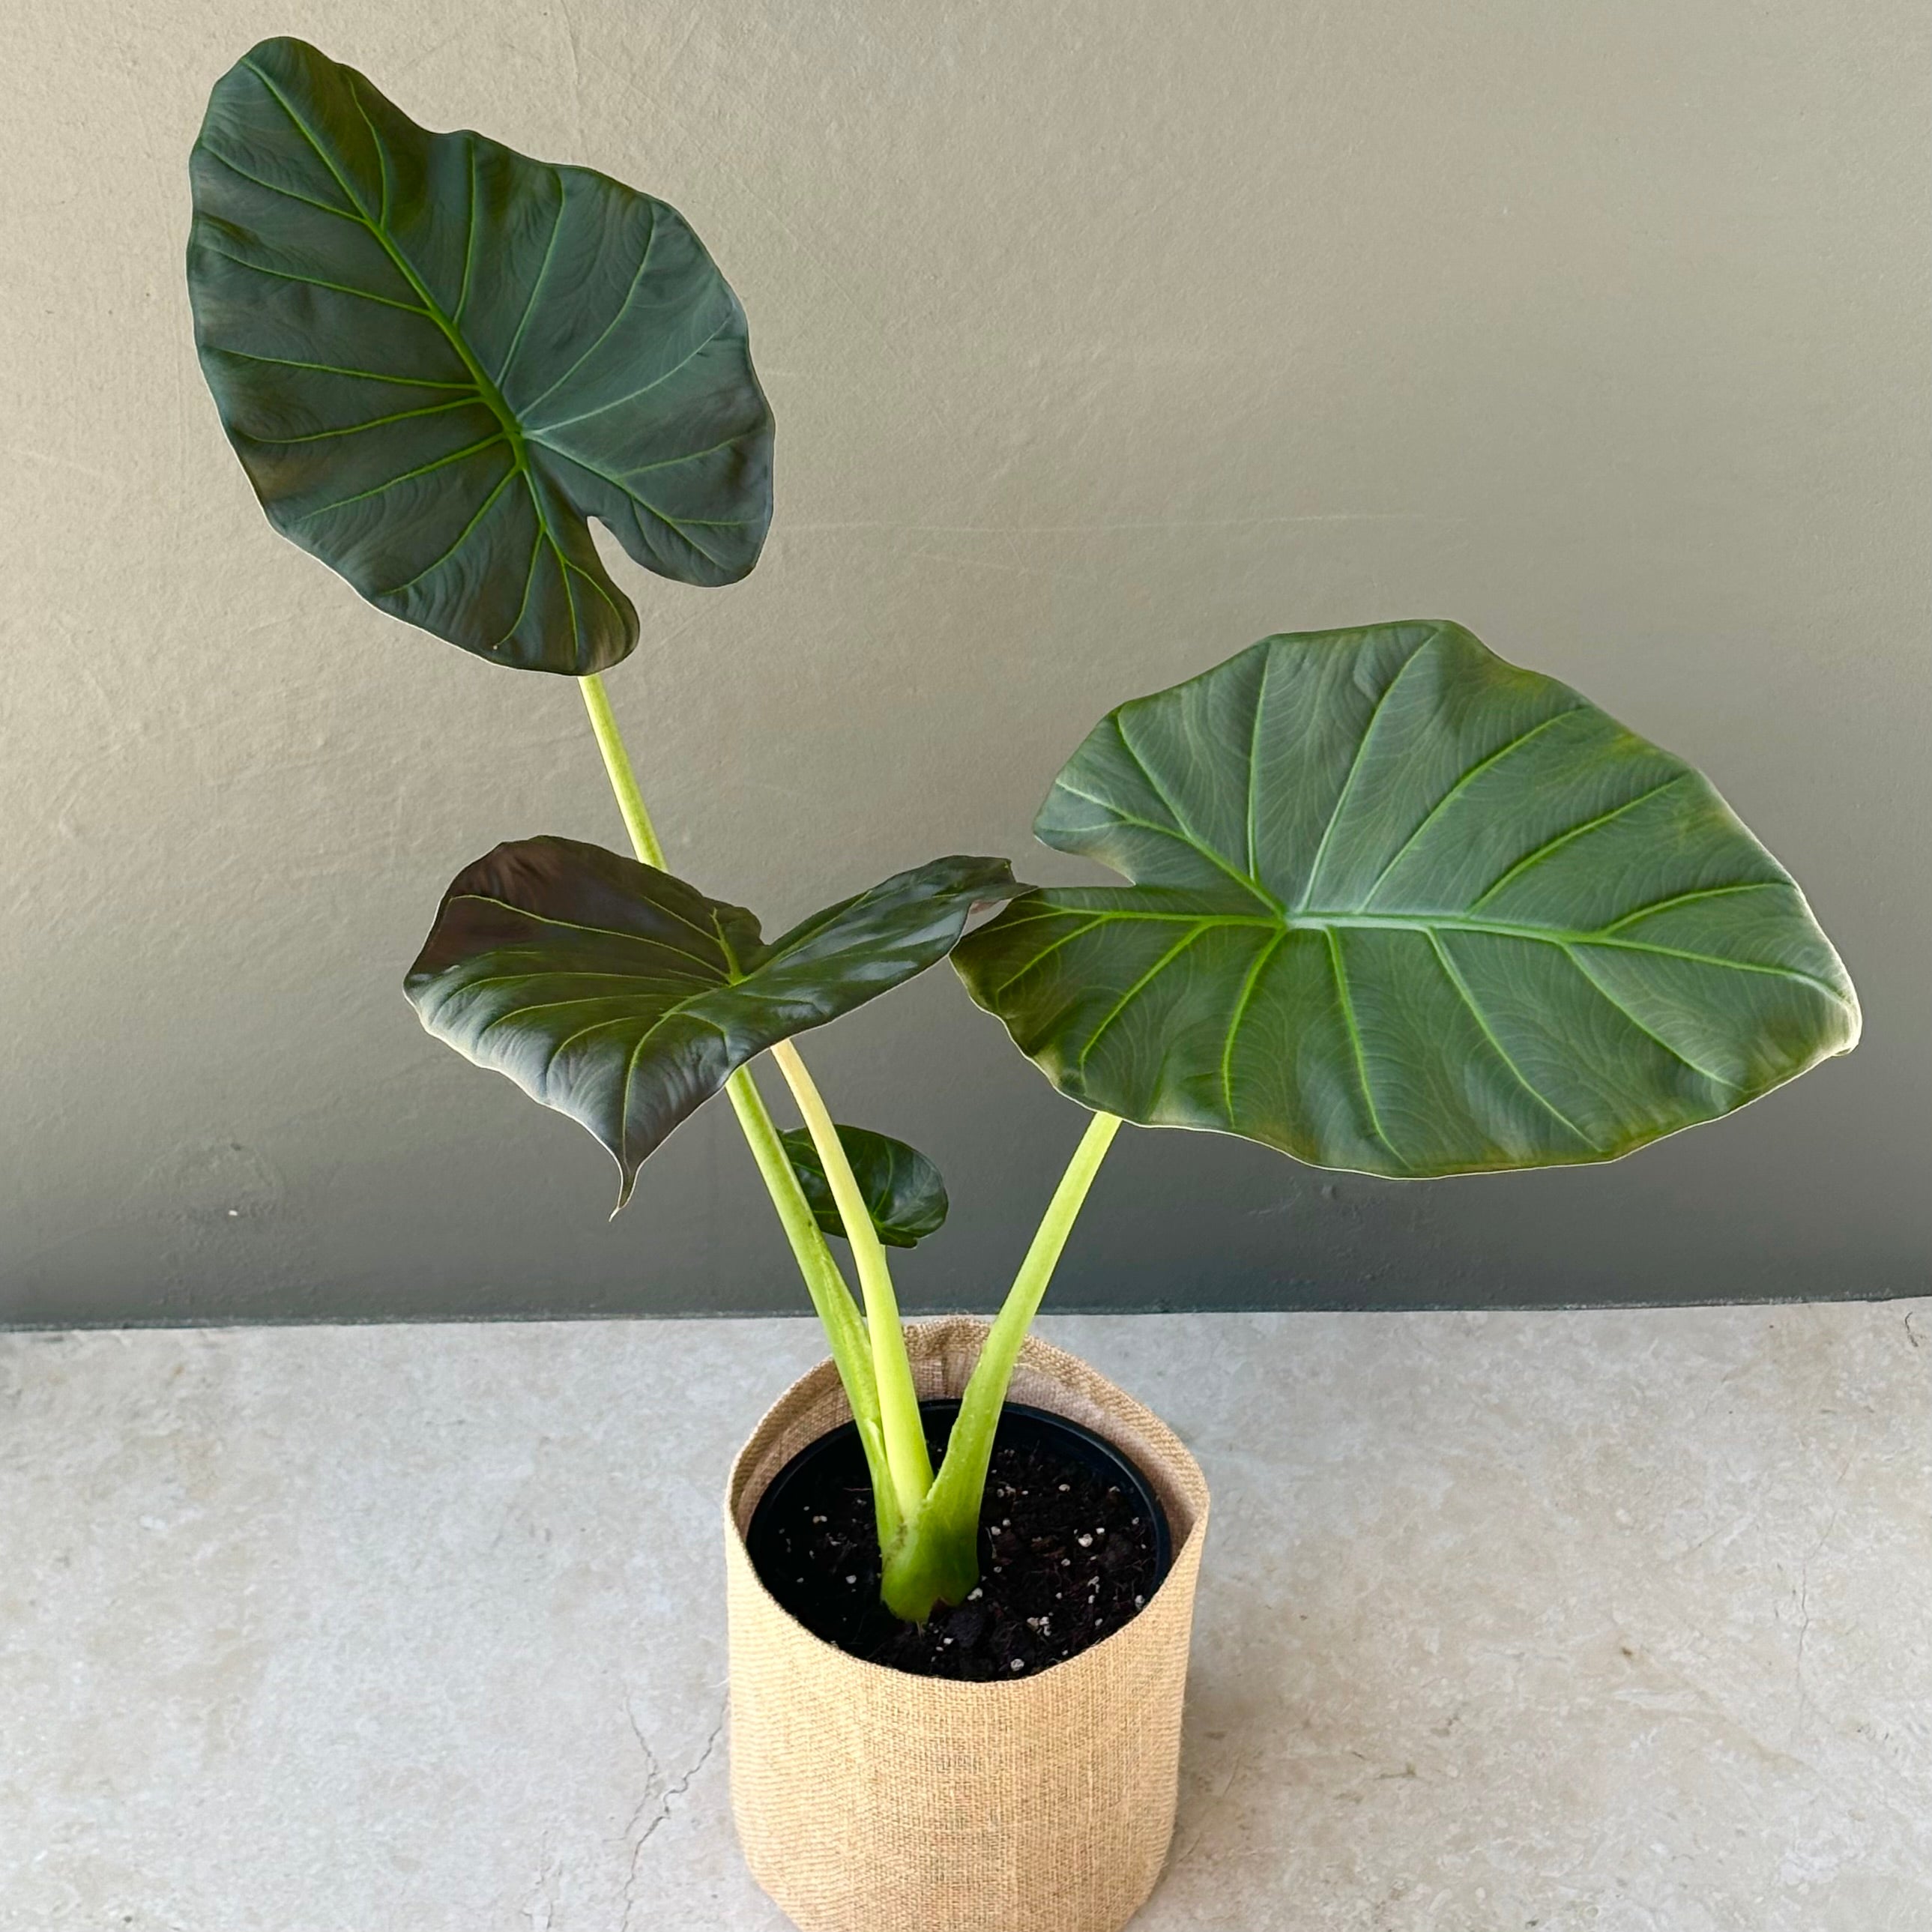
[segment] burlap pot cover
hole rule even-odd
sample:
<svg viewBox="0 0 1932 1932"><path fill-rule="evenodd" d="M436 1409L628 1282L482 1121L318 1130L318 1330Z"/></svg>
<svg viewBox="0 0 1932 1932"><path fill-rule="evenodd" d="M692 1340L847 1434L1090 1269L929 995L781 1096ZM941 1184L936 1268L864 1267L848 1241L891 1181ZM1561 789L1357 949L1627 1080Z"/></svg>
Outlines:
<svg viewBox="0 0 1932 1932"><path fill-rule="evenodd" d="M755 1576L742 1537L764 1489L794 1454L850 1416L829 1360L796 1383L765 1416L733 1465L726 1499L732 1797L740 1838L753 1875L803 1932L1118 1932L1144 1902L1156 1882L1172 1835L1190 1622L1210 1501L1198 1465L1165 1424L1082 1360L1030 1337L1013 1377L1012 1398L1061 1414L1098 1432L1136 1462L1160 1495L1173 1533L1173 1568L1148 1606L1119 1630L1076 1658L1010 1683L960 1683L920 1677L858 1660L813 1636L778 1605ZM908 1341L921 1398L961 1394L976 1358L986 1324L962 1317L910 1328Z"/></svg>

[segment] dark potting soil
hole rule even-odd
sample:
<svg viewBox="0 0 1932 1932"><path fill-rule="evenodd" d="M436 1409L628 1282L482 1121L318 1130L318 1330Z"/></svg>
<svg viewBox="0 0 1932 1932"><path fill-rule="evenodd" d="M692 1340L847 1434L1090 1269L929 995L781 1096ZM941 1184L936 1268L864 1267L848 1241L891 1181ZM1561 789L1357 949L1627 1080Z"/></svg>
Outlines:
<svg viewBox="0 0 1932 1932"><path fill-rule="evenodd" d="M830 1457L788 1485L779 1510L760 1522L754 1560L763 1581L784 1608L820 1638L860 1658L911 1673L964 1681L1001 1681L1028 1676L1076 1655L1128 1622L1152 1596L1162 1570L1160 1534L1135 1487L1052 1448L996 1438L979 1535L981 1583L961 1605L939 1605L922 1628L896 1618L879 1600L880 1569L872 1490L854 1442L850 1457ZM927 1434L938 1465L951 1419L928 1417Z"/></svg>

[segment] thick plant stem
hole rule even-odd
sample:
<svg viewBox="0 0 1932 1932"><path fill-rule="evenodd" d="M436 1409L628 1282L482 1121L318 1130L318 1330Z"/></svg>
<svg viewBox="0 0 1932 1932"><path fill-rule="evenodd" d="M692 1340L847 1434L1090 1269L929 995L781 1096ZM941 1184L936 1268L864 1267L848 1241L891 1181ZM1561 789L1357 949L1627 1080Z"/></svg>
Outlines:
<svg viewBox="0 0 1932 1932"><path fill-rule="evenodd" d="M892 1484L902 1515L908 1520L924 1502L932 1483L932 1472L895 1293L884 1250L830 1113L793 1042L785 1040L770 1050L789 1086L820 1160L856 1264L865 1303L872 1360Z"/></svg>
<svg viewBox="0 0 1932 1932"><path fill-rule="evenodd" d="M847 1282L818 1227L748 1068L740 1067L730 1076L725 1088L822 1324L860 1432L873 1481L881 1546L889 1547L900 1532L904 1516L898 1492L890 1478L878 1396L865 1332ZM600 677L592 674L578 680L607 774L637 856L644 862L663 870L664 856Z"/></svg>
<svg viewBox="0 0 1932 1932"><path fill-rule="evenodd" d="M977 1533L982 1496L997 1426L1018 1354L1097 1170L1122 1122L1116 1115L1096 1113L1060 1179L1011 1288L988 1333L962 1401L942 1465L922 1510L908 1520L904 1534L887 1555L883 1589L888 1606L899 1616L922 1622L935 1601L959 1602L978 1582Z"/></svg>

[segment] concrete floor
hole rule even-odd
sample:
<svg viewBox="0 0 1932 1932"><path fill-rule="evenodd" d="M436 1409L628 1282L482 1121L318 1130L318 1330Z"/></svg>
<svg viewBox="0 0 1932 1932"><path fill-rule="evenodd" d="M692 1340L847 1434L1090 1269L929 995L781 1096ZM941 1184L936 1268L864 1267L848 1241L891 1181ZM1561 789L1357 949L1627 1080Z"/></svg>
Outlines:
<svg viewBox="0 0 1932 1932"><path fill-rule="evenodd" d="M1168 1417L1199 1455L1217 1496L1197 1631L1181 1819L1170 1870L1138 1932L1929 1932L1932 1903L1932 1302L1576 1314L1088 1317L1042 1324ZM0 1336L0 1922L158 1932L752 1932L784 1925L740 1865L727 1816L717 1498L730 1452L771 1396L817 1353L811 1325L774 1321Z"/></svg>

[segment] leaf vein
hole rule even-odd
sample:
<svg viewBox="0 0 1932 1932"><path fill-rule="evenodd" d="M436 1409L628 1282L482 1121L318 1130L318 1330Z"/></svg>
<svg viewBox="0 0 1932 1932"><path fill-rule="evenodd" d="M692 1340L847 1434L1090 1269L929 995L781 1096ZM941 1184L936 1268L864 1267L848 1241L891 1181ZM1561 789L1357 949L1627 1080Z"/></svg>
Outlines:
<svg viewBox="0 0 1932 1932"><path fill-rule="evenodd" d="M572 426L619 407L652 391L679 372L722 334L733 318L728 310L715 328L676 364L640 388L574 416L557 419L538 427L544 432ZM534 427L531 434L536 434L538 429Z"/></svg>
<svg viewBox="0 0 1932 1932"><path fill-rule="evenodd" d="M1504 745L1465 771L1432 807L1382 868L1361 899L1366 910L1394 868L1438 816L1476 778L1563 718L1587 710L1587 706L1575 704L1555 713Z"/></svg>
<svg viewBox="0 0 1932 1932"><path fill-rule="evenodd" d="M405 302L356 286L274 268L215 248L204 240L200 244L205 253L264 277L340 293L429 319L429 311L419 304Z"/></svg>
<svg viewBox="0 0 1932 1932"><path fill-rule="evenodd" d="M271 447L288 447L349 436L400 422L444 413L461 408L480 406L482 399L472 394L464 394L441 404L392 413L359 423L331 428L294 437L266 437L247 431L250 442Z"/></svg>
<svg viewBox="0 0 1932 1932"><path fill-rule="evenodd" d="M1442 971L1491 1048L1522 1088L1576 1138L1600 1155L1606 1151L1559 1109L1522 1071L1496 1034L1460 971L1434 931L1426 935Z"/></svg>
<svg viewBox="0 0 1932 1932"><path fill-rule="evenodd" d="M1517 878L1567 844L1618 819L1642 804L1685 782L1691 775L1688 770L1680 772L1624 802L1551 837L1513 864L1471 902L1468 910L1472 913Z"/></svg>
<svg viewBox="0 0 1932 1932"><path fill-rule="evenodd" d="M1332 837L1343 818L1370 744L1387 704L1411 668L1442 638L1438 630L1406 658L1377 698L1364 725L1321 835L1300 894L1298 910L1305 909L1312 902Z"/></svg>
<svg viewBox="0 0 1932 1932"><path fill-rule="evenodd" d="M449 562L464 546L504 490L516 477L517 471L514 464L489 492L454 542L433 562L406 581L375 594L379 598L393 598L410 589Z"/></svg>
<svg viewBox="0 0 1932 1932"><path fill-rule="evenodd" d="M1250 1008L1263 970L1288 938L1286 927L1264 943L1259 949L1240 988L1226 1036L1221 1062L1222 1085L1224 1112L1232 1129L1234 1114L1232 1087L1232 1064L1238 1034Z"/></svg>
<svg viewBox="0 0 1932 1932"><path fill-rule="evenodd" d="M1354 1066L1372 1132L1390 1154L1406 1170L1410 1164L1394 1146L1382 1125L1370 1079L1365 1051L1348 985L1338 933L1331 927L1327 929L1326 938L1341 1015L1351 1046Z"/></svg>
<svg viewBox="0 0 1932 1932"><path fill-rule="evenodd" d="M1573 967L1593 989L1631 1024L1690 1070L1714 1084L1739 1093L1744 1090L1741 1084L1701 1066L1640 1018L1627 1004L1601 983L1570 947L1565 946L1562 949Z"/></svg>
<svg viewBox="0 0 1932 1932"><path fill-rule="evenodd" d="M402 484L472 456L506 439L500 430L473 444L400 473L373 488L322 506L297 518L294 521L302 523L380 495Z"/></svg>
<svg viewBox="0 0 1932 1932"><path fill-rule="evenodd" d="M1118 1018L1158 975L1183 953L1211 926L1212 922L1203 922L1178 941L1124 993L1086 1041L1074 1064L1083 1073L1092 1052Z"/></svg>

